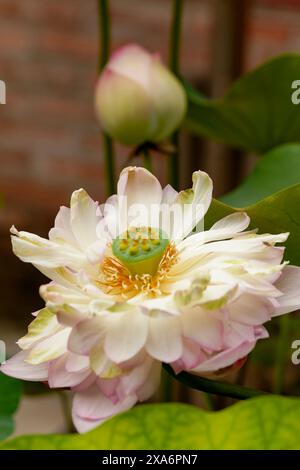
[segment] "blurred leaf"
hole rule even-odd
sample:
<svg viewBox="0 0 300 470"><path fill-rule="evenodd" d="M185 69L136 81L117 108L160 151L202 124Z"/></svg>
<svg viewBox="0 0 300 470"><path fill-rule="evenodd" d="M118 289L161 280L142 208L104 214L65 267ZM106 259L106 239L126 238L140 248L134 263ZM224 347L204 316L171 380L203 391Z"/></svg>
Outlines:
<svg viewBox="0 0 300 470"><path fill-rule="evenodd" d="M300 252L299 248L300 244L300 184L298 184L276 193L252 205L241 208L250 216L251 220L250 228L258 228L260 233L271 233L275 234L283 232L290 232L290 236L285 244L286 247L285 258L291 262L291 264L300 265ZM231 213L242 209L237 209L218 201L214 200L211 205L205 219L205 224L207 228L221 218Z"/></svg>
<svg viewBox="0 0 300 470"><path fill-rule="evenodd" d="M250 357L252 362L263 365L264 367L271 368L273 367L276 361L276 352L278 344L278 338L272 336L267 339L263 341L259 341L254 349L251 353ZM287 349L287 355L288 353L290 358L291 352Z"/></svg>
<svg viewBox="0 0 300 470"><path fill-rule="evenodd" d="M12 433L14 429L14 422L12 417L16 410L18 406L21 394L21 382L17 380L0 373L0 440L4 439Z"/></svg>
<svg viewBox="0 0 300 470"><path fill-rule="evenodd" d="M39 382L35 382L25 381L26 380L22 381L23 394L26 395L43 395L52 393L57 393L54 389L50 389L49 386L44 383Z"/></svg>
<svg viewBox="0 0 300 470"><path fill-rule="evenodd" d="M270 151L258 160L255 169L250 175L237 189L222 197L222 201L237 207L241 207L246 205L253 204L262 199L284 188L300 183L300 144L285 144Z"/></svg>
<svg viewBox="0 0 300 470"><path fill-rule="evenodd" d="M171 403L165 404L143 405L112 419L96 429L86 434L76 435L22 436L5 443L0 449L107 449L111 450L118 449L161 449L165 450L170 449L300 449L299 423L300 419L300 399L288 398L273 396L255 398L241 402L219 412L208 412L189 405Z"/></svg>
<svg viewBox="0 0 300 470"><path fill-rule="evenodd" d="M282 317L277 317L279 318L274 318L271 322L267 324L267 328L271 336L263 341L258 341L258 342L255 348L251 353L251 358L255 363L259 363L266 367L272 368L276 361L277 356L278 340L278 336L279 322ZM284 354L284 358L285 362L293 366L291 362L291 357L293 350L290 346L294 340L300 339L300 318L294 314L289 316L289 324L288 343L289 347L285 348Z"/></svg>
<svg viewBox="0 0 300 470"><path fill-rule="evenodd" d="M186 88L189 100L189 106L186 121L186 125L192 132L241 148L261 153L269 150L284 143L300 141L300 116L299 107L291 102L292 93L296 91L291 88L292 82L300 77L300 55L294 54L285 54L271 60L240 78L232 87L223 99L209 100L200 95L189 87Z"/></svg>

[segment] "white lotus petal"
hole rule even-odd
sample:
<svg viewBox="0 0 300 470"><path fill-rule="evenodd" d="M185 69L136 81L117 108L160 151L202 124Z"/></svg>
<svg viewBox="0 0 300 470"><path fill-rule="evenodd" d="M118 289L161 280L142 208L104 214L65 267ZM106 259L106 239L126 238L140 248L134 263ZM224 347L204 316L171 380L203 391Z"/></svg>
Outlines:
<svg viewBox="0 0 300 470"><path fill-rule="evenodd" d="M160 184L156 177L147 170L143 168L135 167L129 167L124 169L121 173L118 185L119 208L120 212L120 220L124 220L124 232L130 225L147 226L158 226L159 213L162 196L162 189Z"/></svg>
<svg viewBox="0 0 300 470"><path fill-rule="evenodd" d="M94 345L102 339L105 333L105 326L102 320L98 317L94 317L82 321L76 324L73 328L68 341L68 349L76 354L83 355L88 355Z"/></svg>
<svg viewBox="0 0 300 470"><path fill-rule="evenodd" d="M120 412L130 408L135 404L137 400L135 396L128 396L125 400L115 404L109 399L103 395L98 387L95 384L86 391L80 393L76 393L73 403L73 408L75 412L78 416L82 418L95 420L108 418Z"/></svg>
<svg viewBox="0 0 300 470"><path fill-rule="evenodd" d="M277 289L282 292L283 295L280 296L276 299L279 303L279 307L277 308L274 316L284 314L300 309L300 268L296 266L285 266L281 275L275 284Z"/></svg>
<svg viewBox="0 0 300 470"><path fill-rule="evenodd" d="M108 326L108 330L105 338L104 347L105 352L110 359L116 363L120 363L133 357L144 347L147 337L147 328L148 320L146 316L133 311L120 315L116 314L112 316Z"/></svg>
<svg viewBox="0 0 300 470"><path fill-rule="evenodd" d="M67 344L68 338L70 334L71 328L65 328L51 336L47 337L38 343L30 350L26 360L30 364L38 364L52 360L53 360L65 353L67 349Z"/></svg>
<svg viewBox="0 0 300 470"><path fill-rule="evenodd" d="M170 205L174 203L178 195L178 191L175 190L172 186L168 184L168 185L163 189L162 194L161 204L165 204Z"/></svg>
<svg viewBox="0 0 300 470"><path fill-rule="evenodd" d="M88 194L82 188L72 193L71 202L71 217L70 221L73 233L80 247L84 251L97 241L97 226L100 220L98 204L92 200Z"/></svg>
<svg viewBox="0 0 300 470"><path fill-rule="evenodd" d="M69 207L61 206L59 211L55 219L55 224L53 228L49 232L49 240L58 243L71 245L80 250L80 246L77 241L73 233L71 225L71 212Z"/></svg>
<svg viewBox="0 0 300 470"><path fill-rule="evenodd" d="M53 313L47 308L43 308L45 309L40 310L35 319L30 324L28 328L28 333L23 337L18 340L18 344L21 349L27 349L33 346L34 343L46 337L55 333L60 330L60 326L54 313Z"/></svg>
<svg viewBox="0 0 300 470"><path fill-rule="evenodd" d="M207 243L213 241L220 240L224 240L227 238L231 238L235 236L247 228L250 222L250 219L246 213L242 212L236 212L221 219L212 226L210 230L200 232L189 236L184 240L177 245L179 251L187 247L193 248L196 244L200 244Z"/></svg>
<svg viewBox="0 0 300 470"><path fill-rule="evenodd" d="M223 328L222 323L219 319L214 317L212 313L205 311L198 307L195 307L190 309L182 315L182 328L184 336L196 342L204 348L217 351L220 350L223 344Z"/></svg>
<svg viewBox="0 0 300 470"><path fill-rule="evenodd" d="M144 401L149 399L159 388L161 377L161 363L157 361L153 361L150 371L147 378L142 386L137 390L136 394L138 398L139 401Z"/></svg>
<svg viewBox="0 0 300 470"><path fill-rule="evenodd" d="M235 321L249 325L261 325L266 322L270 320L273 313L275 309L274 304L267 298L262 297L258 297L254 295L245 294L242 295L236 300L229 305L229 314L231 319Z"/></svg>
<svg viewBox="0 0 300 470"><path fill-rule="evenodd" d="M89 368L89 358L85 356L78 355L68 351L65 367L68 372L80 372L85 369Z"/></svg>
<svg viewBox="0 0 300 470"><path fill-rule="evenodd" d="M26 360L28 353L29 352L21 351L3 363L0 368L1 372L5 373L6 375L24 380L35 381L48 381L48 374L49 362L46 362L36 365L29 364Z"/></svg>
<svg viewBox="0 0 300 470"><path fill-rule="evenodd" d="M178 318L173 316L162 313L158 313L158 315L150 317L149 322L149 334L146 345L147 352L155 359L165 362L170 362L175 361L182 355L182 343L180 327L180 322Z"/></svg>
<svg viewBox="0 0 300 470"><path fill-rule="evenodd" d="M49 369L49 374L48 383L51 388L63 388L72 387L82 382L91 373L87 367L83 370L74 372L71 372L66 369L66 365L68 360L68 353L65 353L64 355L55 360L50 362Z"/></svg>
<svg viewBox="0 0 300 470"><path fill-rule="evenodd" d="M211 202L212 194L212 182L208 175L201 171L193 172L193 187L189 190L181 191L175 201L173 206L174 212L174 226L170 238L173 240L180 240L188 236L195 226L200 223L206 213ZM181 215L176 213L177 209L176 206L181 208Z"/></svg>
<svg viewBox="0 0 300 470"><path fill-rule="evenodd" d="M76 267L81 266L84 260L83 255L77 250L70 245L62 245L30 233L23 231L17 231L13 226L11 230L12 236L11 238L12 242L13 253L20 258L23 262L28 262L48 268L57 268L68 265Z"/></svg>
<svg viewBox="0 0 300 470"><path fill-rule="evenodd" d="M245 342L234 348L223 351L202 362L201 364L190 371L190 372L201 375L214 372L232 365L237 361L247 356L254 347L256 343L256 341L252 342Z"/></svg>

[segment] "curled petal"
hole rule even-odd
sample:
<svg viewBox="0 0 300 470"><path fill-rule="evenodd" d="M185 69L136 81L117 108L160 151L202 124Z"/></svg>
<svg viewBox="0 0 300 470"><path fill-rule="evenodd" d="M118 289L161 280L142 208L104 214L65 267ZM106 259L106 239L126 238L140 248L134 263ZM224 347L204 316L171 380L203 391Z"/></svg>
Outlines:
<svg viewBox="0 0 300 470"><path fill-rule="evenodd" d="M250 222L250 219L246 213L242 212L236 212L221 219L212 226L210 230L205 231L201 231L188 237L178 245L178 249L181 250L187 247L191 247L191 250L195 244L199 244L207 243L212 241L223 240L234 237L247 228Z"/></svg>
<svg viewBox="0 0 300 470"><path fill-rule="evenodd" d="M235 347L221 352L204 361L199 365L191 370L190 372L200 375L205 375L213 373L225 368L231 365L240 359L244 358L254 347L257 341L250 342L244 341L246 342L242 343Z"/></svg>
<svg viewBox="0 0 300 470"><path fill-rule="evenodd" d="M34 345L34 343L55 333L60 330L60 326L57 321L56 315L47 308L43 308L45 309L40 310L34 320L30 324L28 328L28 332L25 336L18 340L18 344L22 350L28 349Z"/></svg>

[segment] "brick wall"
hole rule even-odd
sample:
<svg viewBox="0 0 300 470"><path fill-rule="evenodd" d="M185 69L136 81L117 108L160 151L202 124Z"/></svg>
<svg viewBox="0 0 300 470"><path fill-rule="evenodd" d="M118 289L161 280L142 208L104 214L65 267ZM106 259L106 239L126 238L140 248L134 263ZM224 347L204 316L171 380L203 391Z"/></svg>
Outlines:
<svg viewBox="0 0 300 470"><path fill-rule="evenodd" d="M97 27L96 0L0 0L0 78L7 83L7 105L0 105L0 192L4 195L5 204L0 213L0 236L1 262L0 284L3 289L2 307L5 315L8 311L26 311L37 306L38 300L31 287L36 287L42 279L38 276L33 278L33 270L13 259L9 249L8 227L13 224L45 234L59 205L67 202L71 191L79 187L85 187L95 198L102 199L104 195L103 172L101 153L101 134L93 113L93 88L96 78L97 56ZM246 68L250 68L269 57L284 51L300 51L300 1L254 1L250 12L247 33ZM113 28L113 48L127 42L136 41L152 50L159 50L165 59L167 54L168 24L171 4L170 0L112 0ZM212 63L213 21L212 0L186 0L186 10L183 29L182 68L185 76L196 81L209 80ZM121 166L126 155L124 149L118 148ZM21 294L19 299L15 296L12 304L12 295L15 291Z"/></svg>

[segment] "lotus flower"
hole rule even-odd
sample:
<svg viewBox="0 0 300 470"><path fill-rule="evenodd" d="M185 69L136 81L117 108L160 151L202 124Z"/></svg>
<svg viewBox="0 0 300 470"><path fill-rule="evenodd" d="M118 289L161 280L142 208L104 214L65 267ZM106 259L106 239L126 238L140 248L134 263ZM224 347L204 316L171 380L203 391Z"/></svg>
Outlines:
<svg viewBox="0 0 300 470"><path fill-rule="evenodd" d="M184 116L186 108L186 98L184 90L181 84L162 63L157 54L152 55L144 49L137 45L132 44L123 47L114 53L101 75L97 84L95 98L96 112L104 129L110 136L126 145L138 145L147 141L160 142L166 139L180 124Z"/></svg>
<svg viewBox="0 0 300 470"><path fill-rule="evenodd" d="M218 221L207 231L199 230L211 202L213 181L202 171L194 172L192 188L178 193L169 186L163 189L157 179L144 168L130 167L122 171L118 184L118 192L100 208L82 188L72 194L70 208L61 207L47 239L12 228L13 252L22 260L33 264L52 281L41 287L40 292L46 306L37 313L26 334L18 343L22 351L1 366L4 373L27 380L47 381L51 388L67 387L74 391L73 412L74 424L80 432L93 428L109 417L150 397L159 386L161 362L169 363L175 372L185 371L204 376L215 376L241 365L258 340L269 336L264 324L275 316L287 313L300 307L300 269L282 262L284 248L274 246L287 240L288 234L259 234L252 230L246 231L250 221L245 212L235 212Z"/></svg>

